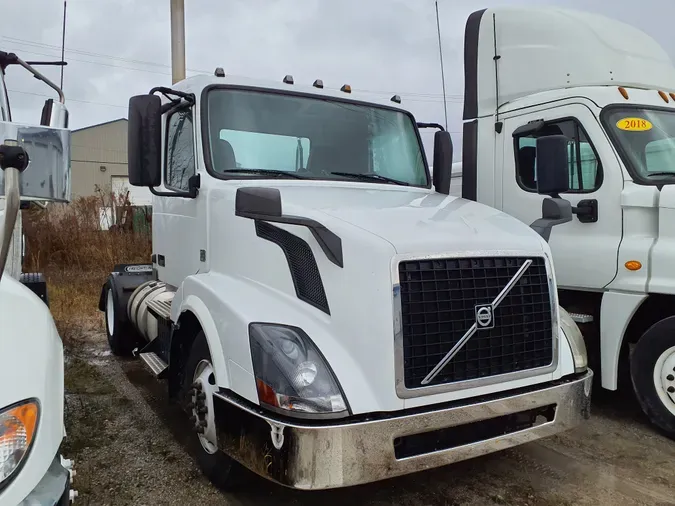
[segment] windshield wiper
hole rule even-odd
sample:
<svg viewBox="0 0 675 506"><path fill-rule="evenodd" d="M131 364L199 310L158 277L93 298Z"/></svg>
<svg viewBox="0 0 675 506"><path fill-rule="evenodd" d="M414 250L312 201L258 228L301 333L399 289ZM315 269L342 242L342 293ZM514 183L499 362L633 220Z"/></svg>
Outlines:
<svg viewBox="0 0 675 506"><path fill-rule="evenodd" d="M675 172L669 171L671 172L666 171L663 171L659 172L651 172L647 174L648 177L657 176L675 176Z"/></svg>
<svg viewBox="0 0 675 506"><path fill-rule="evenodd" d="M241 168L235 169L229 169L218 172L225 173L235 173L237 172L241 173L258 174L278 176L286 176L292 178L301 179L305 179L303 176L299 175L294 172L278 170L257 169Z"/></svg>
<svg viewBox="0 0 675 506"><path fill-rule="evenodd" d="M332 175L336 175L341 176L354 178L355 179L380 181L398 185L406 186L410 186L408 182L401 181L376 174L351 173L347 172L331 172Z"/></svg>

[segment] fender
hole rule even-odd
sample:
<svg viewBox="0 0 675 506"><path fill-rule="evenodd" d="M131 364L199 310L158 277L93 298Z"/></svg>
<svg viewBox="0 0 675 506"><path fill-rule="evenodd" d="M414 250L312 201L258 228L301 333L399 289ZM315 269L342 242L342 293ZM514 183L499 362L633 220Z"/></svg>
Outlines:
<svg viewBox="0 0 675 506"><path fill-rule="evenodd" d="M217 386L230 389L230 382L221 340L215 323L206 305L200 297L194 294L189 294L183 298L185 294L183 287L176 293L175 300L176 304L172 304L172 313L171 317L172 321L177 322L179 318L184 312L189 311L197 318L206 338L216 379Z"/></svg>
<svg viewBox="0 0 675 506"><path fill-rule="evenodd" d="M259 403L252 366L248 332L249 323L256 321L285 324L302 328L329 361L352 409L357 413L378 410L403 409L403 400L396 398L392 379L392 389L386 395L375 391L369 384L367 376L349 351L335 334L334 321L323 312L293 297L251 280L210 272L187 277L176 294L172 306L172 320L176 321L181 312L190 309L201 322L207 322L204 329L213 359L218 385L230 389L251 402Z"/></svg>
<svg viewBox="0 0 675 506"><path fill-rule="evenodd" d="M634 315L641 305L647 298L647 294L637 294L614 292L606 292L602 298L600 315L601 323L600 330L601 352L601 387L611 390L617 390L618 370L620 353L626 331Z"/></svg>

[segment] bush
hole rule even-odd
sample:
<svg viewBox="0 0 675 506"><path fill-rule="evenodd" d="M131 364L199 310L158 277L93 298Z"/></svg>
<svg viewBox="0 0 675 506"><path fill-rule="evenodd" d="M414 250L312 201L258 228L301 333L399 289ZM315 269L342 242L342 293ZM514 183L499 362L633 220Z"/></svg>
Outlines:
<svg viewBox="0 0 675 506"><path fill-rule="evenodd" d="M138 220L131 219L135 210L124 196L100 193L96 196L78 198L69 204L50 204L44 209L34 206L22 213L25 241L24 272L43 272L47 278L51 309L62 337L67 338L77 337L81 332L102 329L102 318L97 306L102 285L115 264L122 263L149 262L151 254L151 228L149 218L143 227L138 227ZM101 208L111 208L114 223L105 223L110 230L101 230Z"/></svg>

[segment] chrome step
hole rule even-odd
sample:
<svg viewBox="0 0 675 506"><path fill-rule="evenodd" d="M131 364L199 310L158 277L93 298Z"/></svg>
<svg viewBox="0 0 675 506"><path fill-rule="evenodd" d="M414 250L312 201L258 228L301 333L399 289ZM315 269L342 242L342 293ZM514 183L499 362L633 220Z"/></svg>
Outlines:
<svg viewBox="0 0 675 506"><path fill-rule="evenodd" d="M171 311L171 301L152 300L149 302L147 302L148 311L156 317L163 318L170 321Z"/></svg>
<svg viewBox="0 0 675 506"><path fill-rule="evenodd" d="M594 321L594 317L591 315L579 313L569 313L570 316L574 322L583 324L586 323L590 323Z"/></svg>
<svg viewBox="0 0 675 506"><path fill-rule="evenodd" d="M153 374L158 378L162 378L168 369L168 365L154 352L146 352L138 354L140 357Z"/></svg>

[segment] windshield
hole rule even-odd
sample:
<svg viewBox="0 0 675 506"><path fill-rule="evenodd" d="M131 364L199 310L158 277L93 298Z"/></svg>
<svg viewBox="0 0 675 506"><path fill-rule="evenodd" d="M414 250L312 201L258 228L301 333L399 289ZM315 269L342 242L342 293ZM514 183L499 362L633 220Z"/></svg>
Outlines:
<svg viewBox="0 0 675 506"><path fill-rule="evenodd" d="M366 181L427 186L427 172L420 141L412 118L400 111L327 99L270 92L220 88L211 90L208 96L208 131L210 152L207 156L211 171L218 175L230 177L244 176L249 177L284 177Z"/></svg>
<svg viewBox="0 0 675 506"><path fill-rule="evenodd" d="M645 183L661 184L675 177L675 111L640 107L619 107L609 109L603 117L604 123L623 158L626 165L633 178L637 181Z"/></svg>

